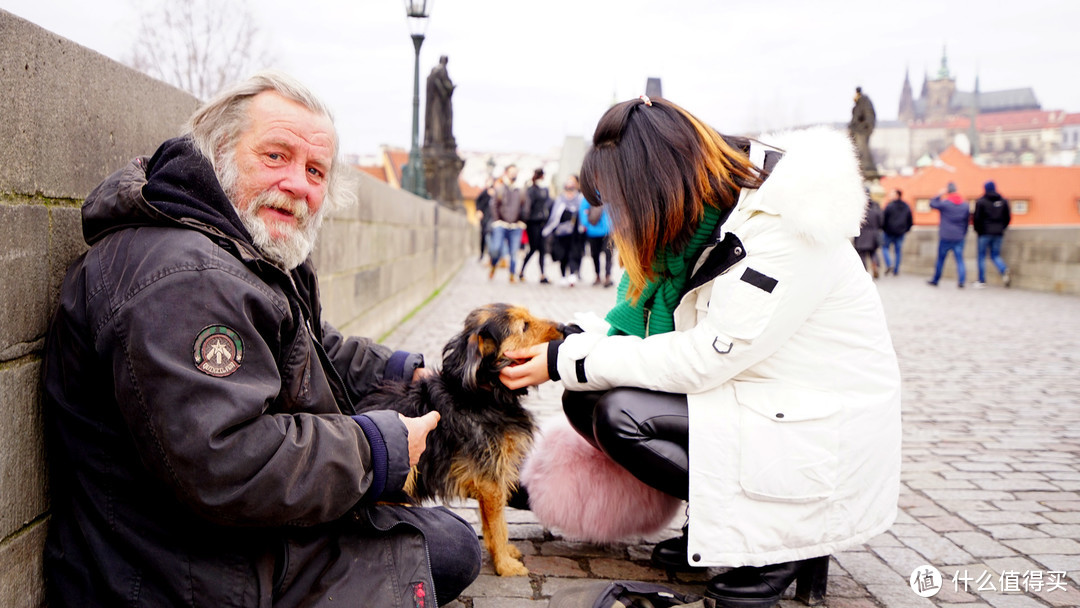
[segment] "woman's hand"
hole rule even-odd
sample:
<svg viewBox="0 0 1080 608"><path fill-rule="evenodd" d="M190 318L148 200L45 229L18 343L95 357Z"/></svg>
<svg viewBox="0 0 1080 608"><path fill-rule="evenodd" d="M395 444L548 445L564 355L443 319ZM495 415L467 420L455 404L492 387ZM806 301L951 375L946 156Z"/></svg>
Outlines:
<svg viewBox="0 0 1080 608"><path fill-rule="evenodd" d="M512 390L538 385L550 379L548 372L547 356L548 344L544 343L525 349L505 352L504 355L519 362L504 368L500 371L500 378L504 386Z"/></svg>

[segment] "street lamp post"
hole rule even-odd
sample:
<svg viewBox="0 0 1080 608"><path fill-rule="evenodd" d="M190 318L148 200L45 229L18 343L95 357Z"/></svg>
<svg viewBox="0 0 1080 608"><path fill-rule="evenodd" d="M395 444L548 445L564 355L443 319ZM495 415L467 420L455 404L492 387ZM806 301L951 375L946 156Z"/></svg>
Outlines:
<svg viewBox="0 0 1080 608"><path fill-rule="evenodd" d="M405 5L410 33L415 48L414 85L411 147L408 161L403 169L403 188L421 197L427 197L422 161L419 146L419 57L433 0L405 0Z"/></svg>

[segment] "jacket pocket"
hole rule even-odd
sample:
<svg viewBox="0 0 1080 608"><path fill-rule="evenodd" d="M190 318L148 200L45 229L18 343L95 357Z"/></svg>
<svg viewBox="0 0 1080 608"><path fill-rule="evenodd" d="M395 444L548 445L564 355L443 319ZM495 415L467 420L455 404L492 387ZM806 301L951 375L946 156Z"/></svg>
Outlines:
<svg viewBox="0 0 1080 608"><path fill-rule="evenodd" d="M709 299L704 302L715 311L711 317L713 325L721 335L736 339L752 340L760 335L768 325L775 312L780 294L780 288L769 291L736 277L746 272L742 267L730 270L735 280L716 281Z"/></svg>
<svg viewBox="0 0 1080 608"><path fill-rule="evenodd" d="M735 384L735 394L740 407L740 462L739 476L740 486L747 495L757 500L779 502L808 502L829 498L837 487L839 460L839 413L841 406L836 395L817 390L788 388L767 383L740 382Z"/></svg>

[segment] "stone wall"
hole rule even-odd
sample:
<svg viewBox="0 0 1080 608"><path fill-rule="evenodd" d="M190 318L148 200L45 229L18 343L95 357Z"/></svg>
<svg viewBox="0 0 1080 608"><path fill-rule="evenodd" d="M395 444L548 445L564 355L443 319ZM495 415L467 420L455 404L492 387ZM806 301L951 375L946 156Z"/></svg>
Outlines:
<svg viewBox="0 0 1080 608"><path fill-rule="evenodd" d="M1080 227L1074 226L1056 227L1010 227L1006 232L1002 248L1002 256L1010 270L1015 288L1070 294L1080 294ZM901 274L923 274L929 279L933 273L938 247L938 232L936 228L915 227L905 240L902 252ZM964 254L968 286L978 279L976 262L977 240L975 233L970 229L965 242ZM950 254L946 262L942 282L956 282L956 263ZM1000 276L991 261L985 260L987 284L1000 284Z"/></svg>
<svg viewBox="0 0 1080 608"><path fill-rule="evenodd" d="M42 435L40 375L43 338L66 267L86 248L81 237L79 208L83 197L104 178L134 156L151 154L160 142L179 133L181 125L198 104L195 98L0 10L0 197L0 606L15 608L42 606L41 550L48 518L47 480ZM380 337L441 286L476 249L475 231L461 214L439 208L433 203L392 188L357 172L351 176L359 204L328 217L315 258L321 273L326 317L345 332Z"/></svg>

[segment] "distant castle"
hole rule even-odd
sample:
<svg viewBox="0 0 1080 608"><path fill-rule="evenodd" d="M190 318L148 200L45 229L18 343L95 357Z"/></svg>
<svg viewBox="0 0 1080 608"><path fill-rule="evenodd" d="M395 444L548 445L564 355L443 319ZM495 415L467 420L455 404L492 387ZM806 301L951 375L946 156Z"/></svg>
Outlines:
<svg viewBox="0 0 1080 608"><path fill-rule="evenodd" d="M906 122L918 121L925 123L935 123L958 117L971 117L971 115L1029 110L1042 110L1032 87L986 92L980 92L978 75L975 80L975 88L973 92L957 91L955 78L950 74L947 62L947 56L943 50L940 68L934 81L925 74L921 92L917 99L913 97L909 76L906 71L898 111L898 120Z"/></svg>
<svg viewBox="0 0 1080 608"><path fill-rule="evenodd" d="M1080 114L1059 110L1043 110L1032 87L981 92L976 74L973 91L958 91L956 78L950 73L947 56L943 49L941 65L933 79L926 73L918 98L913 95L909 73L905 72L896 121L879 120L870 141L871 152L878 167L885 172L902 171L931 163L950 146L954 145L983 166L1024 164L1071 165L1080 163Z"/></svg>

